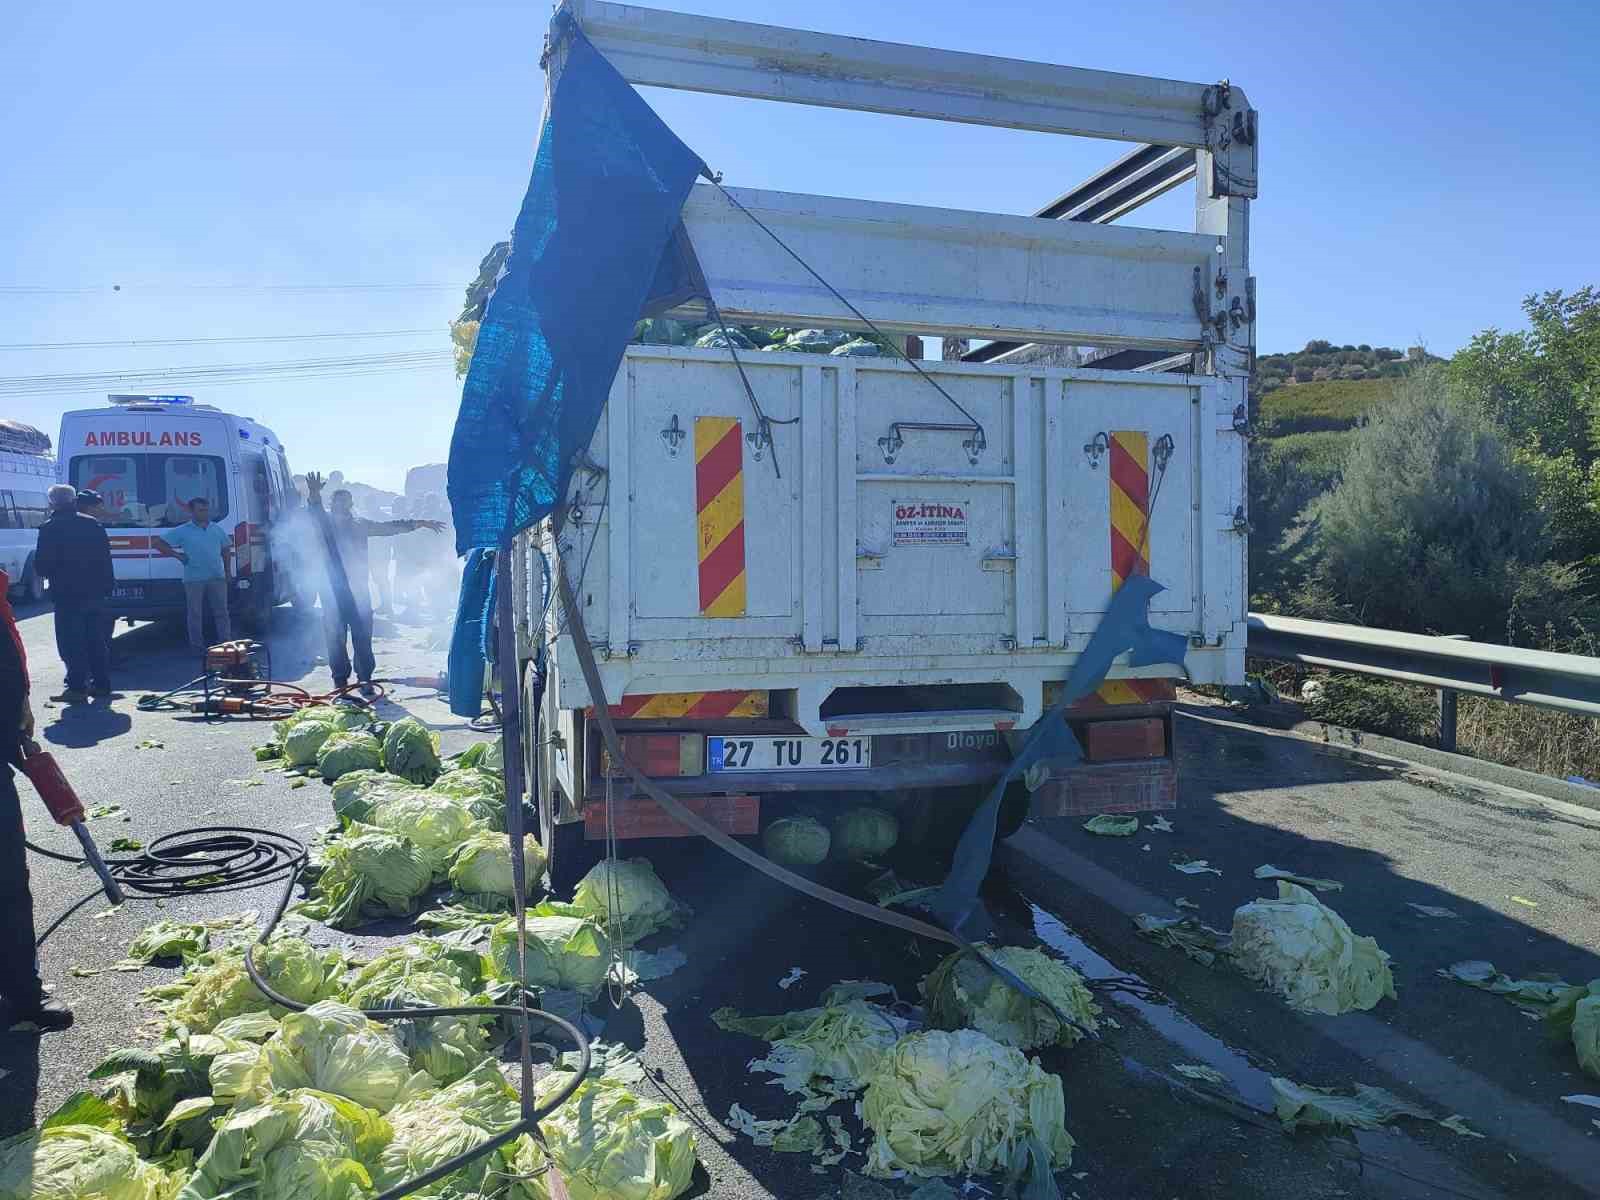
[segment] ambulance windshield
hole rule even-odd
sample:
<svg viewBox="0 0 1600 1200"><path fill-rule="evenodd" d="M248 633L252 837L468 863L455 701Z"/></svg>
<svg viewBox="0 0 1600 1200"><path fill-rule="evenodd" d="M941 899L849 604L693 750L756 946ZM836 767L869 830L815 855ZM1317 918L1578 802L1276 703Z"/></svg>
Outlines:
<svg viewBox="0 0 1600 1200"><path fill-rule="evenodd" d="M169 528L190 520L188 502L197 497L209 500L211 520L222 520L228 513L228 493L223 459L215 456L183 454L126 454L109 453L81 455L71 458L69 481L80 490L92 490L100 495L104 506L98 517L110 527Z"/></svg>

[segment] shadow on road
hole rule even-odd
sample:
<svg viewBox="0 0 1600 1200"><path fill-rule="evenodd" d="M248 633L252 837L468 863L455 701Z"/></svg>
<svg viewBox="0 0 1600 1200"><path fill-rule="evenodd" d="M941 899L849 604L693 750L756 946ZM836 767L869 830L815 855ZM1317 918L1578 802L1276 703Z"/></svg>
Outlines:
<svg viewBox="0 0 1600 1200"><path fill-rule="evenodd" d="M1334 753L1306 739L1202 719L1177 719L1181 800L1170 834L1143 828L1132 838L1095 837L1082 829L1083 817L1035 819L1029 827L1059 842L1067 853L1051 894L1029 897L1072 926L1115 962L1157 983L1200 1023L1233 1039L1279 1074L1324 1087L1360 1082L1424 1087L1422 1065L1396 1059L1394 1047L1354 1045L1340 1030L1372 1018L1391 1030L1541 1110L1541 1123L1569 1120L1558 1097L1583 1087L1570 1041L1553 1040L1504 999L1439 976L1436 972L1464 959L1487 959L1514 978L1550 971L1576 983L1600 977L1600 908L1594 865L1600 855L1600 827L1498 789ZM1390 954L1399 1000L1382 1002L1368 1017L1301 1019L1236 972L1205 967L1133 936L1127 907L1144 901L1159 915L1171 915L1174 898L1183 897L1201 920L1226 932L1237 905L1276 894L1276 884L1253 876L1263 864L1344 884L1319 898ZM1505 1154L1539 1131L1508 1122L1490 1131L1502 1144L1437 1135L1440 1148L1515 1195L1570 1185L1545 1176L1522 1154L1520 1167ZM1205 859L1222 874L1179 874L1171 862ZM1089 879L1093 867L1109 878Z"/></svg>
<svg viewBox="0 0 1600 1200"><path fill-rule="evenodd" d="M35 1117L40 1067L41 1035L33 1031L15 1032L0 1030L0 1114L0 1138L8 1137L32 1127Z"/></svg>
<svg viewBox="0 0 1600 1200"><path fill-rule="evenodd" d="M127 733L132 727L131 715L100 702L87 704L74 704L46 710L55 713L55 719L47 724L41 724L40 734L45 741L55 745L70 748L85 748Z"/></svg>

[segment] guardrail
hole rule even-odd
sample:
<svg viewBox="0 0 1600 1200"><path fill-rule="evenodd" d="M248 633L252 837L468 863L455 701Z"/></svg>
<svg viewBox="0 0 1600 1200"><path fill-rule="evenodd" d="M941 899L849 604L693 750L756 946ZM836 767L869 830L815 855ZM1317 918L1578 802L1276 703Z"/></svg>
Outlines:
<svg viewBox="0 0 1600 1200"><path fill-rule="evenodd" d="M1329 622L1253 613L1248 616L1248 653L1254 656L1370 675L1435 688L1439 693L1440 747L1455 750L1457 696L1463 693L1600 718L1600 658L1517 648L1450 637L1422 635Z"/></svg>

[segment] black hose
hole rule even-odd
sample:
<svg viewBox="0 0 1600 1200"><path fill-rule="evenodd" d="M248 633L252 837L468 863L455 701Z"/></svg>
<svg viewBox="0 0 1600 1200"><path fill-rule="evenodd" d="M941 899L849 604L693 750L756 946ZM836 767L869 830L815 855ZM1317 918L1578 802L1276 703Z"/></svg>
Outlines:
<svg viewBox="0 0 1600 1200"><path fill-rule="evenodd" d="M106 859L111 874L135 900L235 892L283 880L285 888L258 939L244 951L244 966L254 986L272 1003L293 1011L304 1011L308 1006L278 992L269 985L254 962L254 949L268 942L284 916L309 855L303 843L288 835L253 828L206 827L158 837L138 856ZM559 1016L525 1005L535 994L523 987L524 1005L491 1005L366 1009L358 1010L370 1020L387 1021L490 1016L516 1018L525 1042L529 1019L557 1029L579 1049L579 1064L571 1078L540 1105L523 1102L523 1119L476 1146L380 1194L373 1200L396 1200L432 1184L525 1134L543 1142L537 1121L565 1103L585 1079L592 1066L592 1048L582 1031ZM85 905L103 892L98 888L72 904L36 940L36 948ZM81 865L84 858L49 850L26 841L27 848L52 860Z"/></svg>

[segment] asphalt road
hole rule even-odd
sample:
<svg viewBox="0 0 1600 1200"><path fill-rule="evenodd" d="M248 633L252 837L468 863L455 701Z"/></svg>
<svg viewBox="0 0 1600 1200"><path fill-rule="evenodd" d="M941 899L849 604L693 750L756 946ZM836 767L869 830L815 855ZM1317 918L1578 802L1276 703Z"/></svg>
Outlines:
<svg viewBox="0 0 1600 1200"><path fill-rule="evenodd" d="M1100 1042L1040 1056L1064 1081L1076 1157L1060 1178L1064 1197L1373 1197L1457 1195L1580 1195L1563 1159L1588 1122L1556 1097L1593 1088L1504 1000L1431 977L1433 968L1463 957L1488 957L1512 974L1544 969L1583 979L1598 976L1593 903L1565 892L1593 893L1600 820L1588 823L1497 793L1463 797L1442 784L1421 784L1253 731L1189 724L1184 728L1185 790L1173 833L1101 840L1066 822L1031 823L1013 842L987 896L1007 942L1050 943L1093 975L1139 974L1167 995L1156 1003L1111 987L1101 1001L1117 1023ZM708 1015L725 1004L750 1013L806 1007L838 979L879 978L915 1001L917 980L938 961L937 948L796 897L698 842L625 844L624 854L648 853L673 892L696 910L677 942L689 965L601 1012L607 1037L638 1048L652 1073L649 1082L697 1123L700 1165L693 1194L723 1197L907 1197L911 1182L861 1185L859 1154L818 1175L807 1158L757 1148L726 1125L734 1102L765 1119L793 1112L782 1093L746 1067L765 1044L720 1030ZM120 803L124 812L92 823L101 844L205 825L252 824L306 836L331 820L326 790L259 771L250 750L266 736L261 724L138 713L134 697L178 684L196 671L175 627L146 625L121 635L113 705L36 709L41 732L90 805ZM1249 872L1263 862L1345 881L1333 905L1395 956L1401 1002L1316 1026L1228 973L1205 970L1131 937L1128 916L1184 894L1223 927L1234 904L1267 891ZM135 905L96 920L97 900L46 944L41 961L47 983L72 1002L80 1020L68 1034L0 1033L0 1133L22 1128L60 1103L110 1049L137 1042L148 1013L136 994L172 973L154 968L135 975L104 971L151 919L271 907L275 893ZM1442 1089L1486 1140L1425 1128L1350 1141L1309 1134L1287 1138L1259 1113L1266 1071L1314 1084L1382 1083L1432 1104ZM379 630L379 675L434 674L444 659L439 631L401 623ZM276 676L327 686L315 635L286 612L272 639ZM409 711L440 730L447 753L479 737L420 687L393 688L387 715ZM39 924L89 890L82 871L41 861L32 872ZM60 690L48 611L21 620L38 697ZM1523 1106L1499 1123L1483 1119L1484 1098L1449 1093L1469 1080ZM1175 1063L1216 1063L1229 1085L1197 1089L1170 1071ZM68 851L70 835L53 827L22 785L33 838ZM1165 862L1173 852L1209 858L1225 875L1179 876ZM358 951L404 929L315 935ZM1404 901L1451 907L1459 916L1425 923ZM933 879L938 864L907 858L896 865L909 878ZM1530 1111L1570 1140L1540 1142ZM791 988L778 986L796 967L805 973Z"/></svg>

